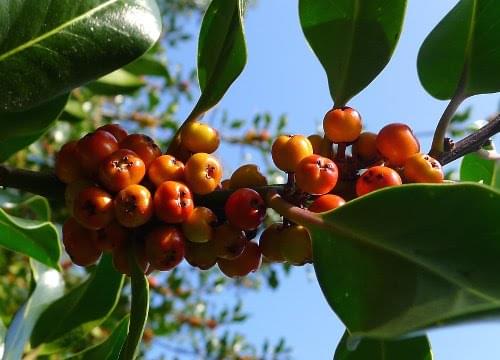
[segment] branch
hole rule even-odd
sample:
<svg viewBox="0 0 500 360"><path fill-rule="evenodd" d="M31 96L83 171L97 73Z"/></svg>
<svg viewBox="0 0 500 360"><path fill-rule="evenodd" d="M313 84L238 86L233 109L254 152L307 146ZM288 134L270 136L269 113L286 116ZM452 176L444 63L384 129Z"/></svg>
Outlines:
<svg viewBox="0 0 500 360"><path fill-rule="evenodd" d="M453 148L436 157L437 160L441 162L443 166L469 153L475 152L481 149L483 145L485 145L491 137L500 132L500 114L486 125L461 140L454 145Z"/></svg>

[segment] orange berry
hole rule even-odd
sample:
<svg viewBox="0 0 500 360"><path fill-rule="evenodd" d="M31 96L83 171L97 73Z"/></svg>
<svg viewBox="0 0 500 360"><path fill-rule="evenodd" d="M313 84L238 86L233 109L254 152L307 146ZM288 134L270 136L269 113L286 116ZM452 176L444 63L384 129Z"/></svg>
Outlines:
<svg viewBox="0 0 500 360"><path fill-rule="evenodd" d="M193 267L197 267L203 270L207 270L214 266L217 261L217 257L215 245L214 241L209 241L201 243L197 242L185 241L185 258L188 263Z"/></svg>
<svg viewBox="0 0 500 360"><path fill-rule="evenodd" d="M115 215L118 222L125 227L130 228L141 226L149 221L153 214L153 202L151 194L147 188L140 185L134 184L123 189L115 196L114 203Z"/></svg>
<svg viewBox="0 0 500 360"><path fill-rule="evenodd" d="M364 164L371 164L378 160L380 156L377 149L376 142L377 134L370 132L363 132L356 141L352 144L352 155Z"/></svg>
<svg viewBox="0 0 500 360"><path fill-rule="evenodd" d="M125 188L130 185L137 184L141 182L145 174L145 165L141 158L134 152L126 149L120 149L113 153L102 162L99 168L99 180L106 189L112 192L117 192Z"/></svg>
<svg viewBox="0 0 500 360"><path fill-rule="evenodd" d="M299 266L312 261L312 241L309 232L305 227L298 225L294 225L285 228L282 232L283 240L281 251L283 256L288 263L295 265L299 265Z"/></svg>
<svg viewBox="0 0 500 360"><path fill-rule="evenodd" d="M55 163L55 173L59 180L67 184L74 182L84 177L83 170L78 160L77 153L77 141L70 141L62 146L59 152L57 153Z"/></svg>
<svg viewBox="0 0 500 360"><path fill-rule="evenodd" d="M62 229L63 237L63 242L66 251L74 264L81 266L88 266L96 263L101 256L102 252L97 245L97 232L83 227L73 218L68 218L64 224Z"/></svg>
<svg viewBox="0 0 500 360"><path fill-rule="evenodd" d="M137 154L143 161L145 165L146 169L148 169L150 165L157 157L161 156L161 150L155 142L149 136L142 134L131 134L124 139L120 143L120 148L131 150Z"/></svg>
<svg viewBox="0 0 500 360"><path fill-rule="evenodd" d="M156 228L147 235L146 240L146 255L151 265L154 269L164 271L171 270L181 262L184 257L184 238L181 232L176 227L164 225Z"/></svg>
<svg viewBox="0 0 500 360"><path fill-rule="evenodd" d="M310 155L302 160L297 167L295 175L297 186L303 191L313 195L321 195L330 192L335 186L337 182L339 173L337 167L333 161L327 158L317 155Z"/></svg>
<svg viewBox="0 0 500 360"><path fill-rule="evenodd" d="M112 134L106 131L99 130L88 134L79 140L76 146L76 151L77 159L86 175L94 178L97 174L100 163L110 155L119 149L118 142Z"/></svg>
<svg viewBox="0 0 500 360"><path fill-rule="evenodd" d="M222 175L222 169L217 159L214 157L206 153L196 153L190 157L185 166L185 179L190 188L194 193L202 195L207 194L214 191L220 183Z"/></svg>
<svg viewBox="0 0 500 360"><path fill-rule="evenodd" d="M155 159L151 164L148 170L148 176L151 181L158 187L162 182L170 180L175 181L182 181L184 178L184 164L171 155L162 155Z"/></svg>
<svg viewBox="0 0 500 360"><path fill-rule="evenodd" d="M341 108L336 108L329 111L326 114L323 121L323 127L327 138L334 143L350 143L356 140L360 135L362 127L362 122L360 114L355 110L349 107L345 107Z"/></svg>
<svg viewBox="0 0 500 360"><path fill-rule="evenodd" d="M404 124L398 123L394 123L385 126L378 134L376 140L376 145L378 150L383 157L389 161L391 165L398 166L402 166L408 158L420 151L420 145L417 139L414 135L410 127Z"/></svg>
<svg viewBox="0 0 500 360"><path fill-rule="evenodd" d="M107 131L113 135L119 143L123 140L128 136L128 132L121 126L118 124L109 124L99 127L97 130Z"/></svg>
<svg viewBox="0 0 500 360"><path fill-rule="evenodd" d="M192 212L188 218L182 223L182 229L185 236L189 241L199 243L206 242L210 241L213 237L214 231L213 227L217 220L216 216L211 210L205 207L196 207Z"/></svg>
<svg viewBox="0 0 500 360"><path fill-rule="evenodd" d="M281 262L286 261L281 251L284 242L283 235L283 224L279 223L273 223L263 231L260 237L259 244L261 251L263 256L270 261L275 262Z"/></svg>
<svg viewBox="0 0 500 360"><path fill-rule="evenodd" d="M100 249L105 252L111 252L115 248L126 241L127 241L128 237L128 233L126 229L122 226L116 222L112 222L101 229L97 231L97 244Z"/></svg>
<svg viewBox="0 0 500 360"><path fill-rule="evenodd" d="M97 187L93 186L84 189L79 192L74 201L73 215L80 224L89 229L98 230L106 226L112 221L114 216L113 209L113 200L110 194Z"/></svg>
<svg viewBox="0 0 500 360"><path fill-rule="evenodd" d="M217 261L219 268L226 276L231 277L238 277L245 276L252 272L256 271L260 267L261 261L261 252L259 247L256 243L252 242L248 242L244 250L241 255L236 258L231 260L227 259L219 258Z"/></svg>
<svg viewBox="0 0 500 360"><path fill-rule="evenodd" d="M359 197L368 193L385 187L401 185L402 181L398 173L394 170L388 167L382 166L375 166L368 169L362 175L356 182L356 192Z"/></svg>
<svg viewBox="0 0 500 360"><path fill-rule="evenodd" d="M267 185L267 180L265 176L261 174L257 165L252 164L248 164L240 167L233 173L230 179L230 189L236 189L250 187L256 187L263 186Z"/></svg>
<svg viewBox="0 0 500 360"><path fill-rule="evenodd" d="M166 181L161 184L156 191L154 197L154 207L156 216L160 219L167 223L182 223L190 216L194 208L192 196L190 189L183 183L172 181Z"/></svg>
<svg viewBox="0 0 500 360"><path fill-rule="evenodd" d="M329 211L334 209L345 204L345 200L341 197L337 195L330 194L326 194L321 196L314 200L312 204L308 208L308 210L313 212L318 213Z"/></svg>
<svg viewBox="0 0 500 360"><path fill-rule="evenodd" d="M333 150L331 144L331 142L326 138L322 136L315 134L308 136L308 140L309 140L313 148L313 153L322 156L327 157L331 157L333 154Z"/></svg>
<svg viewBox="0 0 500 360"><path fill-rule="evenodd" d="M197 121L193 121L186 124L181 131L181 138L182 146L194 153L212 153L216 151L220 143L220 139L218 131L206 124Z"/></svg>
<svg viewBox="0 0 500 360"><path fill-rule="evenodd" d="M143 273L145 273L148 268L148 261L146 256L145 247L144 241L134 241L133 244L130 240L125 242L116 244L112 251L112 255L113 265L118 272L123 274L129 276L131 275L131 271L128 253L129 249L128 248L130 245L135 247L129 251L134 251L135 260Z"/></svg>
<svg viewBox="0 0 500 360"><path fill-rule="evenodd" d="M444 179L444 175L442 167L440 163L435 159L428 155L419 153L408 158L404 164L404 175L405 179L409 182L422 183L441 183Z"/></svg>
<svg viewBox="0 0 500 360"><path fill-rule="evenodd" d="M280 170L287 172L295 172L295 170L301 160L306 157L313 154L313 148L309 140L305 137L301 135L281 135L276 138L272 146L272 157L275 164Z"/></svg>
<svg viewBox="0 0 500 360"><path fill-rule="evenodd" d="M228 259L233 259L239 256L243 251L248 241L243 231L238 229L234 228L228 224L223 224L215 229L214 240L215 250L218 257Z"/></svg>

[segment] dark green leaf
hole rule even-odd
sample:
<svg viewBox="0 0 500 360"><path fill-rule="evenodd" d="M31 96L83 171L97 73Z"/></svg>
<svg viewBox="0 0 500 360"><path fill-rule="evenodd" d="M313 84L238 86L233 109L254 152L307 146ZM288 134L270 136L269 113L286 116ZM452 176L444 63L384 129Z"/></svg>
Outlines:
<svg viewBox="0 0 500 360"><path fill-rule="evenodd" d="M146 54L133 62L124 67L124 70L128 71L128 72L138 76L144 75L164 77L167 81L167 83L171 83L172 79L170 74L165 64L158 60L152 55Z"/></svg>
<svg viewBox="0 0 500 360"><path fill-rule="evenodd" d="M199 37L198 50L198 77L202 94L191 116L196 117L217 104L234 81L242 72L247 60L247 54L243 26L241 0L212 0L203 20Z"/></svg>
<svg viewBox="0 0 500 360"><path fill-rule="evenodd" d="M112 96L122 94L132 94L141 88L145 83L143 80L127 71L120 69L86 85L87 88L91 90L94 94L99 95Z"/></svg>
<svg viewBox="0 0 500 360"><path fill-rule="evenodd" d="M493 186L500 189L500 162L498 161L485 159L474 153L470 153L463 157L460 169L460 177L461 181L481 182L484 184Z"/></svg>
<svg viewBox="0 0 500 360"><path fill-rule="evenodd" d="M129 317L128 315L123 318L109 337L103 342L70 357L66 360L97 360L95 359L104 360L113 360L118 359L121 349L127 336L129 321Z"/></svg>
<svg viewBox="0 0 500 360"><path fill-rule="evenodd" d="M23 112L10 112L0 111L0 121L2 128L0 135L0 162L5 161L18 151L34 142L46 132L59 116L63 110L68 99L68 95L64 95L50 101L34 108Z"/></svg>
<svg viewBox="0 0 500 360"><path fill-rule="evenodd" d="M10 111L25 110L121 67L142 55L155 43L161 32L161 21L158 8L154 0L83 0L77 1L55 0L3 0L0 9L0 76L0 109Z"/></svg>
<svg viewBox="0 0 500 360"><path fill-rule="evenodd" d="M53 224L47 221L30 220L24 219L9 215L5 211L0 208L0 245L10 250L18 252L29 256L46 265L55 269L59 269L58 263L61 252L57 231Z"/></svg>
<svg viewBox="0 0 500 360"><path fill-rule="evenodd" d="M60 273L55 270L48 268L42 264L35 261L31 261L33 276L36 286L29 299L17 312L10 326L6 336L5 347L5 353L2 360L16 360L21 359L27 342L37 321L44 310L55 300L64 294L64 282Z"/></svg>
<svg viewBox="0 0 500 360"><path fill-rule="evenodd" d="M433 96L439 99L450 99L456 94L465 97L478 94L500 92L500 43L499 39L500 27L498 20L498 14L500 14L500 2L496 0L461 0L432 31L423 43L418 56L418 69L420 80L427 91Z"/></svg>
<svg viewBox="0 0 500 360"><path fill-rule="evenodd" d="M149 284L147 278L137 263L133 251L129 251L128 255L129 261L132 271L131 277L132 297L130 317L130 323L129 332L126 341L119 358L121 360L135 359L139 351L140 344L143 336L144 330L147 320L149 308Z"/></svg>
<svg viewBox="0 0 500 360"><path fill-rule="evenodd" d="M70 98L67 103L62 113L58 119L62 121L72 122L77 123L75 122L80 122L86 119L86 113L83 109L82 104L78 101L74 99Z"/></svg>
<svg viewBox="0 0 500 360"><path fill-rule="evenodd" d="M5 209L9 214L15 216L23 218L28 218L34 220L45 221L49 221L51 216L51 211L50 207L46 198L39 196L33 196L11 208Z"/></svg>
<svg viewBox="0 0 500 360"><path fill-rule="evenodd" d="M500 228L497 223L500 210L500 193L490 187L469 183L470 184L408 185L384 189L356 199L324 216L325 224L321 227L312 228L314 264L318 279L324 294L330 305L353 335L383 338L393 338L410 332L460 320L470 320L480 315L489 315L500 310L500 285L497 275L500 271Z"/></svg>
<svg viewBox="0 0 500 360"><path fill-rule="evenodd" d="M112 260L110 255L104 255L96 268L86 281L60 299L50 305L41 316L34 329L31 339L31 345L35 347L45 343L47 351L58 348L58 344L49 344L75 331L87 332L104 321L114 309L118 301L123 283L123 276L117 273L112 264Z"/></svg>
<svg viewBox="0 0 500 360"><path fill-rule="evenodd" d="M357 339L350 337L346 330L336 350L334 360L416 360L432 360L433 356L428 338L425 336L395 340Z"/></svg>
<svg viewBox="0 0 500 360"><path fill-rule="evenodd" d="M331 94L336 106L342 106L372 82L388 63L393 53L401 32L406 6L406 0L372 0L368 1L356 0L299 0L299 11L301 24L305 37L326 71Z"/></svg>

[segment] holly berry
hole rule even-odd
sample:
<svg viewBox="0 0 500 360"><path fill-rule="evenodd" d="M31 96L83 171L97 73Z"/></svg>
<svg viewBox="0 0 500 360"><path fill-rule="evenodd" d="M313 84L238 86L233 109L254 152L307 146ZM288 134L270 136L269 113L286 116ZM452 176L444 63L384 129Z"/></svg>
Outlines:
<svg viewBox="0 0 500 360"><path fill-rule="evenodd" d="M65 189L65 195L64 193L66 207L71 215L73 215L74 206L74 202L78 194L84 189L96 185L89 180L85 179L81 179L67 185Z"/></svg>
<svg viewBox="0 0 500 360"><path fill-rule="evenodd" d="M244 230L254 230L261 224L266 214L266 206L260 194L254 190L247 188L243 188L237 190L230 195L225 204L225 212L228 222L235 227Z"/></svg>
<svg viewBox="0 0 500 360"><path fill-rule="evenodd" d="M314 134L307 137L311 144L313 148L313 153L321 156L328 157L332 157L333 153L331 142L326 138L316 134Z"/></svg>
<svg viewBox="0 0 500 360"><path fill-rule="evenodd" d="M130 240L122 243L117 244L115 248L113 249L112 254L113 265L118 272L128 276L132 275L131 274L131 270L129 256L129 251L133 251L133 254L137 263L137 264L143 273L147 272L149 264L146 255L145 246L144 241L134 241L133 244ZM130 246L133 249L129 249Z"/></svg>
<svg viewBox="0 0 500 360"><path fill-rule="evenodd" d="M352 108L347 107L333 109L327 112L323 121L323 127L325 132L325 136L331 141L335 143L350 143L356 140L360 135L362 127L362 122L360 114Z"/></svg>
<svg viewBox="0 0 500 360"><path fill-rule="evenodd" d="M409 182L422 183L441 183L444 179L444 175L442 167L440 163L435 159L428 155L419 153L408 158L404 164L404 175L405 179Z"/></svg>
<svg viewBox="0 0 500 360"><path fill-rule="evenodd" d="M356 141L352 144L352 155L363 164L369 165L375 162L380 159L380 155L377 149L376 142L377 134L370 132L363 132Z"/></svg>
<svg viewBox="0 0 500 360"><path fill-rule="evenodd" d="M213 226L217 221L215 214L209 209L205 207L196 207L192 212L188 218L182 223L182 229L185 236L188 240L192 242L201 243L209 241L213 238L214 232Z"/></svg>
<svg viewBox="0 0 500 360"><path fill-rule="evenodd" d="M83 171L78 160L77 153L77 141L70 141L61 147L60 151L57 154L55 162L55 173L58 179L67 184L74 182L84 177Z"/></svg>
<svg viewBox="0 0 500 360"><path fill-rule="evenodd" d="M217 262L217 256L216 249L214 241L209 241L201 243L197 242L186 241L184 245L185 245L185 258L188 263L193 267L197 267L203 270L207 270L214 266Z"/></svg>
<svg viewBox="0 0 500 360"><path fill-rule="evenodd" d="M74 218L68 218L65 222L62 229L63 238L63 242L66 251L71 258L72 262L80 266L88 266L96 263L101 256L102 252L97 245L97 233L80 225Z"/></svg>
<svg viewBox="0 0 500 360"><path fill-rule="evenodd" d="M395 186L403 184L401 178L397 172L391 168L383 166L375 166L370 168L357 180L356 185L356 192L359 197L373 191L386 187L391 186Z"/></svg>
<svg viewBox="0 0 500 360"><path fill-rule="evenodd" d="M420 152L420 145L417 139L414 135L410 127L404 124L398 123L394 123L385 126L378 134L376 140L376 145L378 150L383 157L388 160L391 165L398 166L402 166L409 157Z"/></svg>
<svg viewBox="0 0 500 360"><path fill-rule="evenodd" d="M248 241L243 231L239 229L233 227L228 224L223 224L215 229L214 240L215 250L218 257L228 259L233 259L239 256L243 251Z"/></svg>
<svg viewBox="0 0 500 360"><path fill-rule="evenodd" d="M294 225L285 228L282 233L283 238L283 242L281 250L282 254L286 261L291 264L299 266L312 261L312 243L309 231L305 227L298 225Z"/></svg>
<svg viewBox="0 0 500 360"><path fill-rule="evenodd" d="M131 134L126 137L120 144L120 148L131 150L137 154L143 161L145 165L146 169L148 169L150 165L155 159L161 155L161 150L155 142L149 136L142 134Z"/></svg>
<svg viewBox="0 0 500 360"><path fill-rule="evenodd" d="M214 191L220 183L222 175L222 170L218 160L214 157L206 153L196 153L190 157L185 166L185 179L190 188L194 193L202 195L207 194Z"/></svg>
<svg viewBox="0 0 500 360"><path fill-rule="evenodd" d="M148 170L148 176L151 181L154 185L158 187L162 182L171 180L174 181L183 181L184 177L184 164L171 155L162 155L155 159L151 164Z"/></svg>
<svg viewBox="0 0 500 360"><path fill-rule="evenodd" d="M230 179L230 189L236 189L248 187L256 187L263 186L267 185L267 180L265 176L260 173L259 169L256 165L252 164L248 164L240 167L233 173Z"/></svg>
<svg viewBox="0 0 500 360"><path fill-rule="evenodd" d="M97 245L99 249L104 252L111 252L117 247L126 242L128 238L128 233L126 229L117 222L112 222L101 229L97 231Z"/></svg>
<svg viewBox="0 0 500 360"><path fill-rule="evenodd" d="M281 135L276 138L272 146L272 157L276 166L283 171L288 172L295 172L296 167L303 158L313 154L313 148L309 140L305 137L301 135Z"/></svg>
<svg viewBox="0 0 500 360"><path fill-rule="evenodd" d="M113 135L119 143L123 140L128 136L128 132L121 126L118 124L109 124L99 127L97 130L107 131Z"/></svg>
<svg viewBox="0 0 500 360"><path fill-rule="evenodd" d="M88 134L79 140L76 146L76 152L78 161L86 174L92 177L96 176L99 168L100 163L110 155L119 149L118 142L112 134L106 131L99 130Z"/></svg>
<svg viewBox="0 0 500 360"><path fill-rule="evenodd" d="M181 141L183 146L190 151L194 153L212 153L216 151L220 143L220 139L218 131L206 124L197 121L193 121L185 124L181 132Z"/></svg>
<svg viewBox="0 0 500 360"><path fill-rule="evenodd" d="M252 242L248 242L244 250L241 255L236 258L231 260L220 258L217 261L219 268L226 276L231 277L245 276L252 272L256 271L260 267L261 261L261 252L259 247L256 243Z"/></svg>
<svg viewBox="0 0 500 360"><path fill-rule="evenodd" d="M184 239L182 233L174 226L163 225L152 230L147 236L145 241L146 245L146 252L147 258L154 269L164 271L172 269L180 263L184 257Z"/></svg>
<svg viewBox="0 0 500 360"><path fill-rule="evenodd" d="M337 167L333 161L327 158L317 155L310 155L302 160L297 167L295 175L297 186L303 191L313 195L321 195L330 192L336 185L338 178L338 171Z"/></svg>
<svg viewBox="0 0 500 360"><path fill-rule="evenodd" d="M314 200L312 204L308 208L308 210L317 213L319 213L333 210L345 204L346 201L341 197L337 195L330 194L326 194L321 196Z"/></svg>
<svg viewBox="0 0 500 360"><path fill-rule="evenodd" d="M160 219L167 223L181 223L187 219L191 214L194 208L191 191L187 186L182 183L173 181L165 181L157 189L154 196L154 207L156 216Z"/></svg>
<svg viewBox="0 0 500 360"><path fill-rule="evenodd" d="M99 180L105 188L112 192L117 192L125 188L130 185L139 184L142 180L145 174L145 165L141 158L137 154L130 150L124 149L120 149L113 153L102 162L99 168Z"/></svg>
<svg viewBox="0 0 500 360"><path fill-rule="evenodd" d="M73 215L80 224L89 229L98 230L106 226L112 221L114 216L113 207L113 199L109 193L95 186L91 186L80 191L74 201Z"/></svg>
<svg viewBox="0 0 500 360"><path fill-rule="evenodd" d="M275 262L284 262L285 260L281 250L283 246L284 241L283 236L283 224L279 223L273 223L263 231L260 237L259 244L261 251L263 256L270 261Z"/></svg>
<svg viewBox="0 0 500 360"><path fill-rule="evenodd" d="M151 194L147 188L143 186L134 184L127 187L119 192L114 199L114 205L116 220L122 225L128 228L138 227L148 222L153 214L153 200Z"/></svg>

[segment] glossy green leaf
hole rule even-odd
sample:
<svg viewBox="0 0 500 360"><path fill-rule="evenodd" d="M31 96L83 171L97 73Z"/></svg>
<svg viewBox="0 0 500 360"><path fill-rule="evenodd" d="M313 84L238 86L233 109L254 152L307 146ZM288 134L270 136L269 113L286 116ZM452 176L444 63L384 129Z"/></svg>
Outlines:
<svg viewBox="0 0 500 360"><path fill-rule="evenodd" d="M80 122L86 119L86 113L83 109L82 104L78 101L72 98L70 98L67 103L62 113L59 118L60 121L65 121L69 122L74 123Z"/></svg>
<svg viewBox="0 0 500 360"><path fill-rule="evenodd" d="M36 284L35 288L27 302L19 309L11 323L7 333L5 344L5 352L2 360L16 360L21 359L27 343L31 335L33 329L43 311L55 300L62 296L64 291L64 282L61 274L57 271L35 261L31 261L33 277Z"/></svg>
<svg viewBox="0 0 500 360"><path fill-rule="evenodd" d="M133 62L124 67L124 70L128 71L128 72L138 76L145 75L162 77L166 79L168 83L172 81L172 79L167 67L167 66L153 56L148 54L146 54Z"/></svg>
<svg viewBox="0 0 500 360"><path fill-rule="evenodd" d="M34 329L31 338L31 345L34 347L44 344L47 352L58 348L57 340L69 335L73 332L86 333L104 321L114 309L118 301L124 280L122 275L117 273L112 264L111 255L104 255L99 263L87 280L55 302L51 304L41 316Z"/></svg>
<svg viewBox="0 0 500 360"><path fill-rule="evenodd" d="M86 85L86 87L92 91L96 95L112 96L122 94L131 94L135 92L145 85L145 82L140 78L123 69L119 69L101 78Z"/></svg>
<svg viewBox="0 0 500 360"><path fill-rule="evenodd" d="M351 338L346 330L335 352L334 360L425 360L432 360L433 356L428 338L425 336L421 336L396 340L382 340L362 338L362 339Z"/></svg>
<svg viewBox="0 0 500 360"><path fill-rule="evenodd" d="M243 25L241 0L212 0L204 16L199 37L198 50L198 77L202 94L191 116L196 117L217 104L231 85L244 69L247 59L247 53Z"/></svg>
<svg viewBox="0 0 500 360"><path fill-rule="evenodd" d="M129 316L127 315L121 320L112 333L105 341L70 357L66 360L114 360L118 359L122 347L126 339L129 325Z"/></svg>
<svg viewBox="0 0 500 360"><path fill-rule="evenodd" d="M498 18L500 11L500 2L496 0L461 0L433 30L425 40L418 55L418 71L421 83L430 94L439 99L450 99L456 94L463 97L486 93L492 93L500 91L500 38L500 25Z"/></svg>
<svg viewBox="0 0 500 360"><path fill-rule="evenodd" d="M0 6L0 92L0 109L11 111L25 110L119 68L142 55L156 42L161 32L161 18L155 0L81 0L77 1L55 0L3 0Z"/></svg>
<svg viewBox="0 0 500 360"><path fill-rule="evenodd" d="M27 218L35 220L45 221L49 221L51 217L51 210L47 199L41 196L32 196L26 200L10 208L7 208L6 211L11 215L23 218Z"/></svg>
<svg viewBox="0 0 500 360"><path fill-rule="evenodd" d="M24 219L7 214L4 210L0 209L0 245L10 250L18 252L29 256L46 265L55 269L59 269L58 263L61 251L58 234L53 224L45 220L41 221Z"/></svg>
<svg viewBox="0 0 500 360"><path fill-rule="evenodd" d="M143 336L144 330L147 320L149 309L149 284L147 278L137 263L133 251L129 251L128 256L132 271L131 278L132 295L129 332L125 343L119 358L121 360L135 359L139 351L141 341Z"/></svg>
<svg viewBox="0 0 500 360"><path fill-rule="evenodd" d="M470 183L460 184L426 185L408 185L384 189L354 200L324 216L324 226L312 228L313 240L314 265L319 282L327 301L353 335L383 338L393 338L407 333L456 321L473 319L480 315L484 316L500 312L500 283L497 276L500 272L500 228L497 223L500 212L500 192L486 186Z"/></svg>
<svg viewBox="0 0 500 360"><path fill-rule="evenodd" d="M331 94L336 106L343 106L354 96L370 84L389 62L401 34L407 0L299 0L299 7L300 22L305 36L311 47L325 69L328 79Z"/></svg>
<svg viewBox="0 0 500 360"><path fill-rule="evenodd" d="M68 99L68 95L63 95L29 110L22 112L12 112L0 111L0 123L2 127L0 134L0 163L6 160L11 156L18 151L31 144L44 134L57 119L63 110Z"/></svg>
<svg viewBox="0 0 500 360"><path fill-rule="evenodd" d="M460 180L465 181L480 182L500 189L500 161L496 160L491 160L485 159L474 153L470 153L463 157L460 169Z"/></svg>

